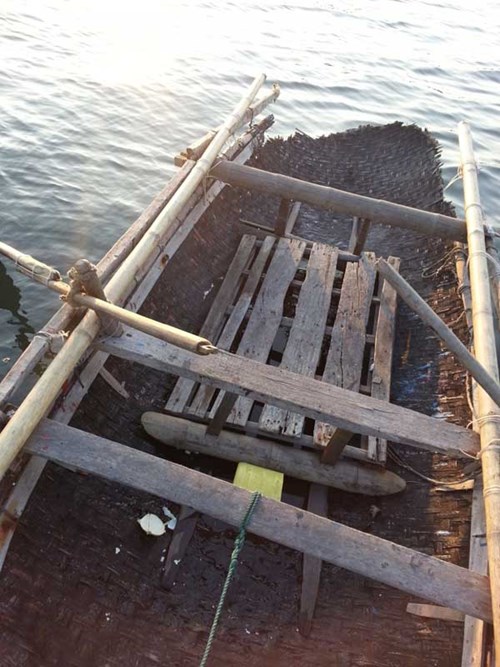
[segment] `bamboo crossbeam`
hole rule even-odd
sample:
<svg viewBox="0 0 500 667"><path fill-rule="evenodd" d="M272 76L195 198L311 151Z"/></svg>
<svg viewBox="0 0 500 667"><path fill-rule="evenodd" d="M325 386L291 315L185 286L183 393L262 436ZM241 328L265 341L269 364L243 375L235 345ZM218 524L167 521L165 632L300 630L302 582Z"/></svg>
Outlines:
<svg viewBox="0 0 500 667"><path fill-rule="evenodd" d="M98 316L90 310L75 329L64 346L23 402L13 417L0 434L0 478L2 478L32 432L53 403L64 383L73 371L78 362L95 338L99 330ZM182 184L131 253L115 273L107 286L106 293L110 302L115 302L130 283L130 277L140 273L141 268L158 250L158 244L164 234L175 222L187 200L207 175L213 162L248 108L265 80L265 76L261 75L254 80L247 93L221 128L202 157L194 166Z"/></svg>
<svg viewBox="0 0 500 667"><path fill-rule="evenodd" d="M487 577L439 559L278 501L262 497L247 529L252 533L393 587L488 621L492 618ZM68 426L45 420L39 427L28 444L27 451L59 463L193 508L237 527L249 504L251 493L214 477Z"/></svg>
<svg viewBox="0 0 500 667"><path fill-rule="evenodd" d="M467 122L460 122L458 128L464 191L464 205L468 236L469 262L475 354L478 360L497 382L499 378L491 295L484 229L484 219L479 192L477 171L470 128ZM494 639L496 656L500 656L500 455L500 410L493 400L482 388L477 387L478 413L475 420L479 430L481 445L481 459L483 475L483 492L486 520L486 533L493 615Z"/></svg>
<svg viewBox="0 0 500 667"><path fill-rule="evenodd" d="M51 275L59 275L57 271L33 258L25 255L4 243L0 243L0 253L16 261L16 267L21 266L19 257L29 257L27 267L33 267L33 271L23 271L29 276L33 275L33 279L44 284L50 289L58 293L66 300L70 297L71 302L81 307L88 308L157 338L200 354L209 354L217 350L206 338L201 337L130 311L99 298L82 293L71 293L71 287L59 279L46 278Z"/></svg>
<svg viewBox="0 0 500 667"><path fill-rule="evenodd" d="M389 202L347 192L330 187L307 182L299 179L225 161L221 161L211 169L210 175L234 186L259 191L275 196L302 202L321 208L364 218L372 222L399 227L447 239L462 241L466 241L466 232L465 221L441 214L421 210Z"/></svg>
<svg viewBox="0 0 500 667"><path fill-rule="evenodd" d="M489 395L500 407L500 385L485 368L469 351L466 347L424 300L418 294L399 273L392 268L384 259L378 259L377 264L378 272L391 284L398 294L407 304L411 309L419 315L423 322L433 329L450 350L458 359L463 366Z"/></svg>

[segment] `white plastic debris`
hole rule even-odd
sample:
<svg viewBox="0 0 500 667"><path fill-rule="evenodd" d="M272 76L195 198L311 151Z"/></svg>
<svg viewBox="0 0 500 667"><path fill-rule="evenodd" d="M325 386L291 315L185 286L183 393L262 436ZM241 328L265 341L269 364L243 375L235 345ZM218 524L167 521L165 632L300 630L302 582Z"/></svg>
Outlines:
<svg viewBox="0 0 500 667"><path fill-rule="evenodd" d="M161 536L166 532L164 523L157 515L149 513L145 515L137 521L146 534L156 536Z"/></svg>
<svg viewBox="0 0 500 667"><path fill-rule="evenodd" d="M174 559L174 561L173 561L176 566L181 562L181 559Z"/></svg>
<svg viewBox="0 0 500 667"><path fill-rule="evenodd" d="M166 523L166 527L171 530L174 530L176 526L177 520L177 519L174 514L170 511L168 507L164 506L163 511L164 515L170 520Z"/></svg>
<svg viewBox="0 0 500 667"><path fill-rule="evenodd" d="M115 553L116 555L119 554L121 549L119 547L115 547Z"/></svg>

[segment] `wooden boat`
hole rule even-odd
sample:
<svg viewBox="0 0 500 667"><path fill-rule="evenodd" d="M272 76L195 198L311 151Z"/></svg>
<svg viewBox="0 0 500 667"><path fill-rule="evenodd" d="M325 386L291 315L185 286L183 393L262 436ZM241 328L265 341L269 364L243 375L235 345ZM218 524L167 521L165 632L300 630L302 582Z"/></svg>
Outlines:
<svg viewBox="0 0 500 667"><path fill-rule="evenodd" d="M481 480L476 459L487 418L471 429L465 366L475 379L472 401L496 393L499 381L477 351L471 361L448 328L442 333L454 355L396 293L419 308L397 280L397 270L466 343L472 324L466 253L466 227L444 199L437 144L427 132L397 123L311 138L299 131L287 139L263 139L273 117L254 123L254 117L279 95L278 87L254 103L260 79L227 123L176 157L180 170L96 267L77 263L70 292L53 271L18 255L15 262L66 296L69 300L34 339L0 386L0 400L6 425L0 436L0 465L3 469L0 560L2 565L0 665L189 665L199 663L227 569L234 538L255 489L260 492L211 655L211 664L452 665L491 664L491 604ZM165 504L178 519L175 528L157 537L144 534L137 521L149 513L162 517ZM13 410L32 371L42 358L53 360L28 396ZM248 120L252 125L227 147L226 139ZM480 252L469 257L471 276ZM157 222L168 220L160 234Z"/></svg>

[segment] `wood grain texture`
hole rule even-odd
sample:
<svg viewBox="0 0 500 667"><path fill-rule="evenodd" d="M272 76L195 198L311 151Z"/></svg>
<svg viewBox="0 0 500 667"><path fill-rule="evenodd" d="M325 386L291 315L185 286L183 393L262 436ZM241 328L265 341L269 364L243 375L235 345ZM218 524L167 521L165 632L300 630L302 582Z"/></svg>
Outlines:
<svg viewBox="0 0 500 667"><path fill-rule="evenodd" d="M371 396L381 400L390 401L392 364L395 332L395 323L397 304L397 293L385 279L379 291L380 299L377 321L375 332L375 341L373 355L373 368L371 380ZM387 454L387 440L369 436L367 449L369 458L381 463L385 462ZM395 257L389 257L387 261L395 270L399 271L400 259Z"/></svg>
<svg viewBox="0 0 500 667"><path fill-rule="evenodd" d="M359 392L366 339L366 328L369 315L376 275L375 264L376 259L374 253L363 253L358 263L348 263L345 270L340 299L332 332L330 345L322 378L326 382L353 392ZM350 433L337 432L335 428L325 423L320 422L315 425L314 435L317 443L327 446L323 458L333 464L339 457L343 448L350 440Z"/></svg>
<svg viewBox="0 0 500 667"><path fill-rule="evenodd" d="M253 533L407 592L476 617L489 621L492 615L488 578L460 567L313 514L263 497L258 504L247 529ZM26 445L29 452L88 473L138 489L209 514L234 526L239 526L251 499L250 493L218 479L100 437L44 419Z"/></svg>
<svg viewBox="0 0 500 667"><path fill-rule="evenodd" d="M288 410L302 412L313 419L328 422L350 431L387 438L394 443L400 443L461 458L467 458L468 453L474 455L479 451L479 440L477 434L463 427L326 383L220 350L215 355L201 356L185 351L141 333L126 329L121 338L108 338L96 342L97 347L111 354L161 370L194 379L263 402L268 402Z"/></svg>

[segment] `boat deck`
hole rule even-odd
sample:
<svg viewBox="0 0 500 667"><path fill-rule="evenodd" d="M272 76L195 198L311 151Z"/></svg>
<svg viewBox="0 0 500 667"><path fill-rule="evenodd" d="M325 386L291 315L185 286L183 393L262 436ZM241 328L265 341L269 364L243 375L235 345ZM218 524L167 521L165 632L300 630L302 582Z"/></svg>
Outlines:
<svg viewBox="0 0 500 667"><path fill-rule="evenodd" d="M152 541L137 529L136 519L149 511L162 515L163 502L149 495L49 464L18 527L5 565L0 600L0 665L48 667L54 665L152 667L159 664L192 665L199 661L228 564L235 531L207 516L200 519L174 585L168 592L161 585L162 563L172 535ZM211 659L213 665L302 665L381 666L460 665L463 624L416 617L406 613L406 603L417 601L414 597L325 563L323 567L316 614L309 639L297 633L302 557L296 552L249 534L231 590ZM269 141L256 159L257 166L426 209L450 212L442 197L437 148L428 135L412 127L390 126L383 128L368 128L314 140L299 133L289 140ZM228 189L220 195L169 264L146 302L143 313L194 332L201 329L238 249L248 227L234 219L235 210L245 219L273 226L280 202ZM468 559L470 492L443 493L392 462L389 447L387 465L408 480L405 494L375 499L330 489L326 516L342 523L466 567ZM211 457L167 450L145 435L139 417L147 410L164 410L178 378L112 357L106 366L131 394L127 401L98 377L71 425L231 480L236 466ZM403 306L398 307L391 401L426 414L440 414L464 426L469 420L463 371L432 334ZM374 225L365 246L378 255L401 257L401 271L448 324L457 321L462 312L452 268L443 260L449 247L413 233L397 233ZM300 236L346 248L351 222L303 207L294 231ZM462 463L432 453L397 447L405 462L427 475L445 479L458 475ZM292 325L281 315L268 351L281 363L292 338ZM283 499L296 507L305 506L308 483L285 479ZM369 326L359 382L363 391L374 391L367 374L376 334ZM375 284L368 322L373 321L381 288ZM314 437L314 424L304 423L299 439ZM261 429L263 412L250 409L250 421ZM346 271L341 285L338 275L331 291L340 302ZM289 413L280 416L282 431L296 423ZM254 255L266 246L263 238L253 241ZM467 333L463 319L453 326L463 338ZM369 443L350 443L369 455ZM326 318L325 338L336 320ZM301 258L287 288L297 279ZM225 311L229 322L237 308ZM274 344L278 332L283 344Z"/></svg>

